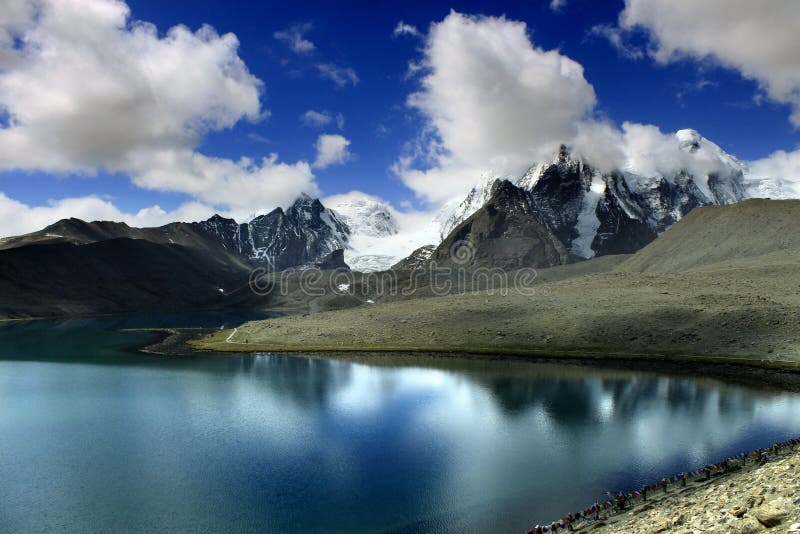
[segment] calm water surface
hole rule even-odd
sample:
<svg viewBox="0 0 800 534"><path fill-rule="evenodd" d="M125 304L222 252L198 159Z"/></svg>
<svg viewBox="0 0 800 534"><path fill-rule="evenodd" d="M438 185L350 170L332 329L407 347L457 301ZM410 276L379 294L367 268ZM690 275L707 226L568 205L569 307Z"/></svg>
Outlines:
<svg viewBox="0 0 800 534"><path fill-rule="evenodd" d="M376 366L271 354L172 358L138 355L133 348L153 338L149 333L119 333L116 328L148 325L235 324L248 317L198 316L161 319L95 319L0 325L0 531L251 531L382 532L386 531L517 532L583 507L609 491L631 489L673 473L800 434L800 397L789 394L761 392L710 381L541 364L442 360L428 364Z"/></svg>

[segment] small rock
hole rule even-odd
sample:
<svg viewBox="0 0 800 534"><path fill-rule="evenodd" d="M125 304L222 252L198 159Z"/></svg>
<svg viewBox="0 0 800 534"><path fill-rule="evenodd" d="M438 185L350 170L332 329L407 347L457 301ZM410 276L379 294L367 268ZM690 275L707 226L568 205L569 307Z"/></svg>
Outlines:
<svg viewBox="0 0 800 534"><path fill-rule="evenodd" d="M741 521L738 525L738 532L741 534L754 534L760 531L762 528L758 521L751 517L747 517Z"/></svg>
<svg viewBox="0 0 800 534"><path fill-rule="evenodd" d="M670 530L672 526L670 522L666 519L662 519L653 524L651 528L651 532L656 533L665 532Z"/></svg>
<svg viewBox="0 0 800 534"><path fill-rule="evenodd" d="M748 509L747 506L741 505L743 506L737 506L733 508L730 510L730 514L738 518L740 518L744 516Z"/></svg>
<svg viewBox="0 0 800 534"><path fill-rule="evenodd" d="M755 510L754 513L755 518L763 525L769 528L776 526L786 519L787 513L781 509L769 506L764 506Z"/></svg>

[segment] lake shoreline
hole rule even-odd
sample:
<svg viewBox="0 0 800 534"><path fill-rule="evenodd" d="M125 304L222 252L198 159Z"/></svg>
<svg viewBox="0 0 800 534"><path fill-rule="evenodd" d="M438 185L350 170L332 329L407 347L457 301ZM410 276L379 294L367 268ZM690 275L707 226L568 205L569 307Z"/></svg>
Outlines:
<svg viewBox="0 0 800 534"><path fill-rule="evenodd" d="M161 333L162 337L157 341L139 349L143 353L177 357L205 356L212 354L233 356L244 353L267 352L322 359L330 359L375 365L410 366L439 366L443 363L461 360L503 361L525 364L549 364L566 366L603 368L612 371L626 371L717 379L724 382L753 388L800 392L800 372L778 366L770 366L769 362L734 359L715 361L707 357L672 355L623 355L573 354L556 351L551 355L546 355L541 351L508 351L501 348L479 351L427 347L418 349L384 347L364 348L355 347L323 348L316 347L300 348L249 346L235 345L229 350L219 350L196 345L210 335L220 333L217 329L197 328L147 328L142 330Z"/></svg>
<svg viewBox="0 0 800 534"><path fill-rule="evenodd" d="M789 528L788 532L800 532L800 512L797 495L800 484L795 476L800 465L800 446L795 442L773 452L763 448L755 453L767 460L759 464L752 451L746 455L750 463L736 469L712 475L708 481L702 480L671 491L647 502L639 501L634 507L595 523L585 523L574 530L602 533L627 534L647 534L661 532L679 532L688 534L700 531L720 531L736 533L751 533L770 530L776 527Z"/></svg>
<svg viewBox="0 0 800 534"><path fill-rule="evenodd" d="M194 340L198 340L216 331L216 329L206 328L172 328L154 327L152 328L138 328L122 329L123 332L150 332L159 335L159 339L142 347L136 349L137 352L154 355L171 356L191 356L200 353L187 342Z"/></svg>

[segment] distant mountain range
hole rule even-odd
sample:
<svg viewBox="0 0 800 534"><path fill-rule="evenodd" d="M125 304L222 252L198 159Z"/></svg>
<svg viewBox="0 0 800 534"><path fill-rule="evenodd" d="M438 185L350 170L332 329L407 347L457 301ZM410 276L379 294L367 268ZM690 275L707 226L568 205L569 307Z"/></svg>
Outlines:
<svg viewBox="0 0 800 534"><path fill-rule="evenodd" d="M400 229L391 207L369 196L347 195L330 207L304 194L285 210L280 208L242 223L217 215L203 222L170 224L155 228L134 228L122 223L63 220L35 233L0 239L0 286L6 287L5 311L13 310L14 303L38 298L69 299L67 292L48 282L55 276L64 277L62 286L85 287L80 277L100 280L95 291L90 284L83 290L97 293L102 303L87 304L77 312L139 309L159 300L156 296L171 295L177 306L214 307L229 288L246 286L248 273L257 266L277 270L315 266L362 271L420 268L430 264L504 268L549 267L605 255L637 252L697 206L732 204L748 197L748 189L764 190L764 182L747 183L745 166L693 130L681 130L674 136L679 149L686 154L687 167L666 173L639 174L631 170L600 172L591 162L575 157L564 145L551 161L535 164L521 177L486 175L462 201L441 211L420 235L438 236L429 242L404 242L405 252L397 247ZM108 285L126 280L131 295L126 306L112 302L116 290ZM174 292L196 291L201 285L206 298L177 298ZM453 258L455 245L469 243L469 258Z"/></svg>
<svg viewBox="0 0 800 534"><path fill-rule="evenodd" d="M29 245L49 245L60 243L82 245L120 238L138 239L161 245L179 245L201 251L221 261L252 267L261 266L281 270L293 267L311 266L346 246L351 234L349 227L338 214L325 208L319 200L303 195L286 210L278 208L247 223L240 224L233 220L216 215L205 221L192 223L175 223L153 228L133 228L124 223L106 222L86 222L76 219L61 220L38 232L0 240L0 250L16 248ZM343 262L339 267L347 267Z"/></svg>

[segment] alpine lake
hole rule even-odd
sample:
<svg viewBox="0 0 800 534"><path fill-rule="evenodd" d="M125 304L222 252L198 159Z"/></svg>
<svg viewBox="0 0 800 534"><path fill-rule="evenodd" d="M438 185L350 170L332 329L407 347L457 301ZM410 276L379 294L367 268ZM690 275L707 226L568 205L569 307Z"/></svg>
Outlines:
<svg viewBox="0 0 800 534"><path fill-rule="evenodd" d="M786 392L746 388L711 379L563 364L453 357L364 357L356 361L268 353L161 356L140 353L138 349L158 339L158 333L120 329L171 326L231 327L258 316L201 314L155 318L102 318L0 323L0 532L246 531L288 532L523 532L535 523L546 523L605 498L605 491L629 491L665 477L800 434L800 396Z"/></svg>

